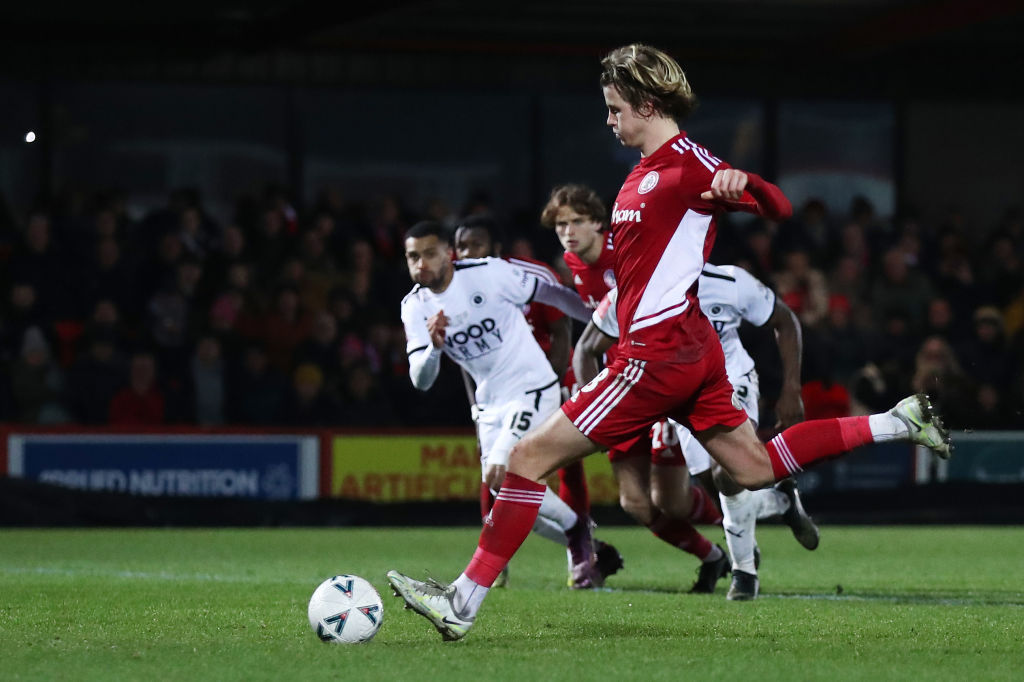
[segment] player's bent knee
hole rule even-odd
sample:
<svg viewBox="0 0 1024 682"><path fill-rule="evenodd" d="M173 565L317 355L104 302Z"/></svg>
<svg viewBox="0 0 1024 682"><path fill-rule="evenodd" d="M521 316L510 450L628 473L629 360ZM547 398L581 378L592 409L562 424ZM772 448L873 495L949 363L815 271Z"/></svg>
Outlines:
<svg viewBox="0 0 1024 682"><path fill-rule="evenodd" d="M652 491L652 498L653 506L657 508L661 513L671 518L677 518L682 519L687 517L693 505L693 499L691 493L680 491L674 494L668 494L664 492Z"/></svg>
<svg viewBox="0 0 1024 682"><path fill-rule="evenodd" d="M635 520L644 525L648 525L653 520L654 514L653 506L649 500L627 495L620 495L620 507Z"/></svg>

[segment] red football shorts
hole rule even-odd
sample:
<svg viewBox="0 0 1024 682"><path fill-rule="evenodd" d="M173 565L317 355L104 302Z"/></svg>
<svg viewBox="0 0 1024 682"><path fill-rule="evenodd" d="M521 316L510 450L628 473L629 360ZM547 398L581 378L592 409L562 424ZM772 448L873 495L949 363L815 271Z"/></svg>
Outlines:
<svg viewBox="0 0 1024 682"><path fill-rule="evenodd" d="M659 466L687 466L682 448L675 430L665 419L654 424L647 433L627 443L617 445L608 451L608 459L613 462L636 457L649 458L652 465Z"/></svg>
<svg viewBox="0 0 1024 682"><path fill-rule="evenodd" d="M670 417L697 433L715 426L737 427L747 420L749 416L733 402L733 389L725 370L724 354L719 344L714 344L705 355L695 362L685 364L660 361L645 361L619 356L594 379L562 405L563 412L585 436L606 447L628 443L645 435L654 423Z"/></svg>

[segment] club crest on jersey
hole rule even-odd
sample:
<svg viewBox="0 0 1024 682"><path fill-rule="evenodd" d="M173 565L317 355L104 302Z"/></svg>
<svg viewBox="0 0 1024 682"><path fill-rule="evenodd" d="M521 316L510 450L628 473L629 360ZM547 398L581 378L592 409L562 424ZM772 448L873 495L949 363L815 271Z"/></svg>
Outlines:
<svg viewBox="0 0 1024 682"><path fill-rule="evenodd" d="M486 298L482 292L476 292L472 294L470 298L472 305L479 307L483 306L486 302Z"/></svg>
<svg viewBox="0 0 1024 682"><path fill-rule="evenodd" d="M613 269L607 269L603 274L603 280L606 286L613 289L616 285L616 281Z"/></svg>
<svg viewBox="0 0 1024 682"><path fill-rule="evenodd" d="M618 223L629 222L640 223L641 221L641 214L640 210L628 209L619 209L617 201L613 207L611 215L611 223Z"/></svg>
<svg viewBox="0 0 1024 682"><path fill-rule="evenodd" d="M640 194L645 194L653 190L658 183L660 177L658 172L652 170L645 176L639 185L637 191Z"/></svg>

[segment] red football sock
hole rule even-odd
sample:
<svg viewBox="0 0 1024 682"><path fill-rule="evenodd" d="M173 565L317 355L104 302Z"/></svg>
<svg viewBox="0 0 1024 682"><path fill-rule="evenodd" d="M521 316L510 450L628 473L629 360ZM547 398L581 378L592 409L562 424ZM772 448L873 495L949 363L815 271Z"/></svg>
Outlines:
<svg viewBox="0 0 1024 682"><path fill-rule="evenodd" d="M480 503L481 517L485 519L493 507L494 501L494 497L486 483L481 482L480 491Z"/></svg>
<svg viewBox="0 0 1024 682"><path fill-rule="evenodd" d="M667 543L694 555L703 561L710 553L713 547L712 543L694 528L689 522L670 518L659 513L648 526L652 533Z"/></svg>
<svg viewBox="0 0 1024 682"><path fill-rule="evenodd" d="M769 455L775 479L780 480L803 470L808 465L832 457L873 441L868 416L858 416L802 422L787 429L765 444Z"/></svg>
<svg viewBox="0 0 1024 682"><path fill-rule="evenodd" d="M589 515L590 509L589 495L582 461L577 461L558 471L560 485L558 493L560 498L575 512L579 515Z"/></svg>
<svg viewBox="0 0 1024 682"><path fill-rule="evenodd" d="M693 497L693 506L690 513L689 519L692 523L717 525L722 523L723 518L721 513L715 504L711 496L701 487L695 484L691 486L691 493Z"/></svg>
<svg viewBox="0 0 1024 682"><path fill-rule="evenodd" d="M512 473L507 473L488 520L484 525L477 550L465 571L466 575L474 582L485 587L490 587L529 534L536 520L544 495L546 485L538 483Z"/></svg>

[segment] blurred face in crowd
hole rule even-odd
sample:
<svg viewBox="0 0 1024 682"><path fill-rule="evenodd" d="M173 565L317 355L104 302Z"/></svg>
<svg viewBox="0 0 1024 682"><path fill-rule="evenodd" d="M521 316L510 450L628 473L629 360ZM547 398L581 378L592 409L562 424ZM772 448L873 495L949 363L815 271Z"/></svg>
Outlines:
<svg viewBox="0 0 1024 682"><path fill-rule="evenodd" d="M111 301L107 299L103 299L98 301L94 309L92 318L94 322L103 325L115 325L119 320L119 312L116 305Z"/></svg>
<svg viewBox="0 0 1024 682"><path fill-rule="evenodd" d="M332 342L336 338L337 332L337 324L333 315L328 312L324 311L316 315L312 331L312 336L315 341L322 345L326 345Z"/></svg>
<svg viewBox="0 0 1024 682"><path fill-rule="evenodd" d="M47 216L40 214L34 214L30 219L26 231L26 242L31 251L38 253L46 251L49 246L50 238L50 224Z"/></svg>
<svg viewBox="0 0 1024 682"><path fill-rule="evenodd" d="M907 269L903 254L897 250L893 249L885 253L883 264L884 272L887 280L894 283L901 283L906 279Z"/></svg>
<svg viewBox="0 0 1024 682"><path fill-rule="evenodd" d="M154 356L147 354L138 354L133 357L131 363L130 374L131 386L138 393L147 393L154 383L156 375L156 364Z"/></svg>
<svg viewBox="0 0 1024 682"><path fill-rule="evenodd" d="M199 361L204 364L212 364L217 362L220 357L220 343L215 337L209 336L202 337L197 345L196 354Z"/></svg>
<svg viewBox="0 0 1024 682"><path fill-rule="evenodd" d="M370 243L364 240L359 240L352 243L350 250L350 265L353 270L359 272L367 272L372 269L374 258L373 248Z"/></svg>
<svg viewBox="0 0 1024 682"><path fill-rule="evenodd" d="M222 238L222 249L225 254L232 257L238 257L243 252L245 243L244 235L241 229L236 225L230 225L225 228Z"/></svg>
<svg viewBox="0 0 1024 682"><path fill-rule="evenodd" d="M952 322L952 310L948 301L944 299L934 299L929 303L928 312L928 322L931 327L937 329L944 329L950 326Z"/></svg>
<svg viewBox="0 0 1024 682"><path fill-rule="evenodd" d="M110 269L116 265L120 256L120 249L118 244L114 238L106 237L101 240L97 247L97 262L102 269Z"/></svg>
<svg viewBox="0 0 1024 682"><path fill-rule="evenodd" d="M457 258L461 259L474 258L481 258L498 255L490 234L486 229L470 227L471 228L462 227L457 230L455 238L455 247Z"/></svg>
<svg viewBox="0 0 1024 682"><path fill-rule="evenodd" d="M435 235L428 235L423 237L411 237L405 240L405 255L411 279L416 283L428 288L437 293L444 291L450 283L453 271L452 260L452 252L448 245Z"/></svg>
<svg viewBox="0 0 1024 682"><path fill-rule="evenodd" d="M190 235L195 235L199 233L201 225L201 217L199 211L195 208L188 208L181 212L180 225L182 231Z"/></svg>
<svg viewBox="0 0 1024 682"><path fill-rule="evenodd" d="M238 291L244 291L249 288L250 282L250 270L247 265L240 263L236 263L229 268L228 273L228 283L231 288Z"/></svg>
<svg viewBox="0 0 1024 682"><path fill-rule="evenodd" d="M554 222L554 228L560 242L565 250L576 255L586 263L594 263L599 259L605 238L601 230L602 224L590 217L579 213L572 207L568 205L563 205L558 208Z"/></svg>
<svg viewBox="0 0 1024 682"><path fill-rule="evenodd" d="M109 209L104 209L97 214L95 221L97 236L102 238L107 237L112 237L116 234L117 224L116 216L113 210Z"/></svg>
<svg viewBox="0 0 1024 682"><path fill-rule="evenodd" d="M10 300L13 307L20 310L28 310L34 306L36 299L36 293L34 287L26 283L20 283L12 286L10 294Z"/></svg>

